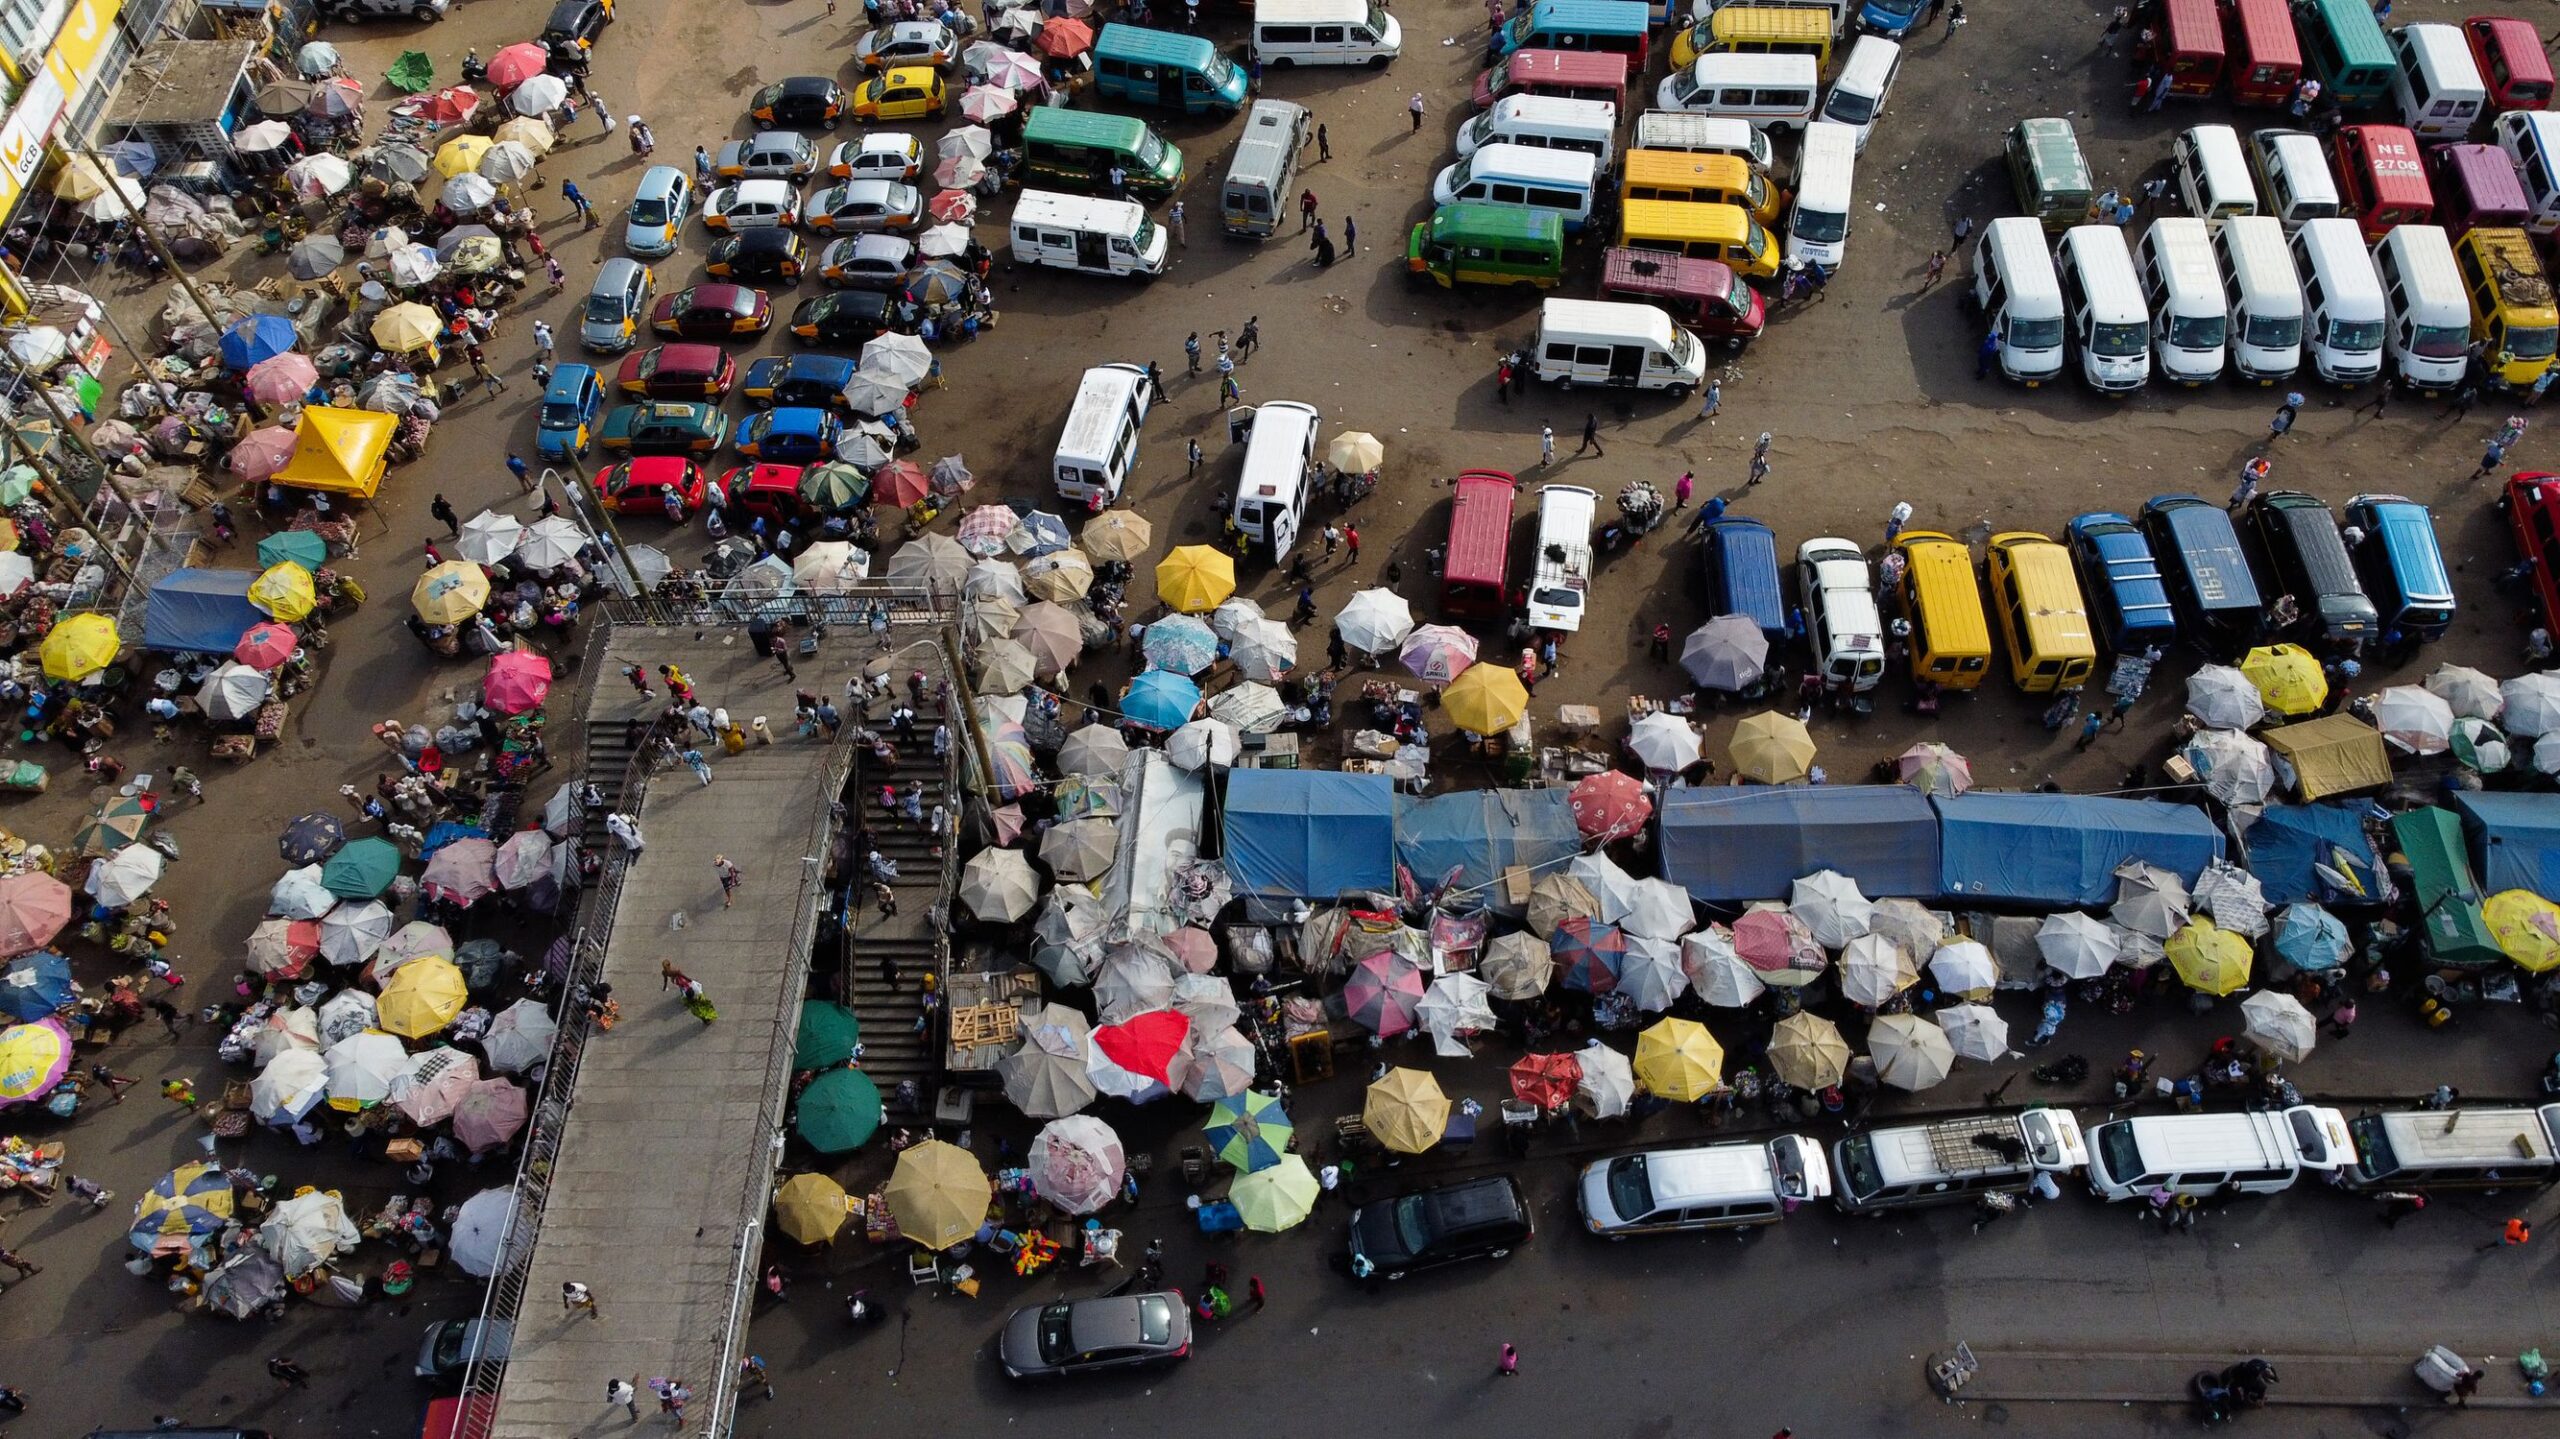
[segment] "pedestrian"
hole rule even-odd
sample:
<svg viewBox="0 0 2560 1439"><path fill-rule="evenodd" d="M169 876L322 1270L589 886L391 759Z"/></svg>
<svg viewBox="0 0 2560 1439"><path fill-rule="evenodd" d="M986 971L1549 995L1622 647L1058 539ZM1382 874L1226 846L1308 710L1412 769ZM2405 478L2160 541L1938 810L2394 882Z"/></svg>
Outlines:
<svg viewBox="0 0 2560 1439"><path fill-rule="evenodd" d="M1763 451L1754 454L1749 464L1746 487L1757 487L1770 473L1771 465L1767 454Z"/></svg>
<svg viewBox="0 0 2560 1439"><path fill-rule="evenodd" d="M1248 1276L1248 1301L1254 1312L1259 1313L1264 1309L1267 1303L1267 1295L1263 1281L1258 1274Z"/></svg>
<svg viewBox="0 0 2560 1439"><path fill-rule="evenodd" d="M146 1008L159 1018L169 1036L173 1038L180 1036L186 1022L184 1014L163 998L152 998L145 1001ZM191 1107L194 1101L191 1089L183 1103ZM168 1086L163 1085L164 1096L170 1097Z"/></svg>
<svg viewBox="0 0 2560 1439"><path fill-rule="evenodd" d="M1922 289L1924 292L1940 281L1947 264L1947 252L1942 248L1934 250L1926 265Z"/></svg>
<svg viewBox="0 0 2560 1439"><path fill-rule="evenodd" d="M1355 218L1346 214L1343 221L1343 252L1346 257L1356 253L1356 240L1357 230Z"/></svg>
<svg viewBox="0 0 2560 1439"><path fill-rule="evenodd" d="M274 1356L267 1363L267 1373L290 1389L305 1389L309 1387L310 1377L306 1370L291 1358L284 1356Z"/></svg>
<svg viewBox="0 0 2560 1439"><path fill-rule="evenodd" d="M723 909L732 907L735 893L742 882L742 871L723 854L716 854L712 862L723 896Z"/></svg>
<svg viewBox="0 0 2560 1439"><path fill-rule="evenodd" d="M1998 329L1987 331L1977 348L1975 377L1978 381L1988 378L2002 350L2002 339Z"/></svg>
<svg viewBox="0 0 2560 1439"><path fill-rule="evenodd" d="M1109 192L1114 199L1124 199L1126 194L1126 174L1124 168L1115 162L1107 168L1106 179Z"/></svg>
<svg viewBox="0 0 2560 1439"><path fill-rule="evenodd" d="M1605 450L1600 446L1595 412L1587 412L1580 445L1576 452L1576 458L1587 452L1598 454L1605 458Z"/></svg>
<svg viewBox="0 0 2560 1439"><path fill-rule="evenodd" d="M712 157L705 146L698 144L694 153L694 166L697 188L708 188L712 178Z"/></svg>
<svg viewBox="0 0 2560 1439"><path fill-rule="evenodd" d="M2341 1002L2332 1012L2330 1019L2330 1032L2333 1039L2342 1040L2349 1035L2359 1013L2354 999L2350 996Z"/></svg>
<svg viewBox="0 0 2560 1439"><path fill-rule="evenodd" d="M74 1196L87 1201L94 1210L103 1209L114 1197L114 1192L103 1187L96 1182L75 1174L67 1176L65 1183Z"/></svg>
<svg viewBox="0 0 2560 1439"><path fill-rule="evenodd" d="M2168 178L2161 176L2155 176L2141 183L2143 209L2147 213L2155 213L2166 201L2169 185Z"/></svg>
<svg viewBox="0 0 2560 1439"><path fill-rule="evenodd" d="M1356 524L1345 524L1344 529L1344 541L1347 552L1347 563L1356 563L1360 556L1360 536Z"/></svg>
<svg viewBox="0 0 2560 1439"><path fill-rule="evenodd" d="M1235 348L1236 359L1240 362L1258 350L1260 344L1259 323L1258 315L1250 316L1238 332Z"/></svg>
<svg viewBox="0 0 2560 1439"><path fill-rule="evenodd" d="M741 1360L741 1384L746 1387L760 1387L764 1398L769 1401L776 1397L775 1387L770 1383L767 1366L760 1356L750 1355Z"/></svg>
<svg viewBox="0 0 2560 1439"><path fill-rule="evenodd" d="M640 1420L637 1401L639 1375L635 1374L628 1380L617 1377L608 1380L606 1398L609 1407L624 1407L631 1422L635 1424Z"/></svg>
<svg viewBox="0 0 2560 1439"><path fill-rule="evenodd" d="M430 514L448 527L450 537L458 538L460 531L460 525L457 513L445 496L439 492L434 495L430 507Z"/></svg>
<svg viewBox="0 0 2560 1439"><path fill-rule="evenodd" d="M560 187L562 198L572 205L584 228L594 228L598 223L591 202L573 181L563 181Z"/></svg>
<svg viewBox="0 0 2560 1439"><path fill-rule="evenodd" d="M1884 533L1884 543L1889 549L1913 517L1914 509L1908 502L1897 501L1890 511Z"/></svg>
<svg viewBox="0 0 2560 1439"><path fill-rule="evenodd" d="M2368 410L2378 419L2383 417L2394 387L2387 383L2376 385L2375 392L2369 403L2355 407L2350 413L2361 414Z"/></svg>
<svg viewBox="0 0 2560 1439"><path fill-rule="evenodd" d="M692 1397L692 1391L678 1379L659 1377L650 1380L650 1387L659 1399L662 1414L669 1415L680 1428L685 1407Z"/></svg>
<svg viewBox="0 0 2560 1439"><path fill-rule="evenodd" d="M2255 496L2261 482L2271 471L2271 466L2265 456L2257 456L2244 463L2239 482L2226 506L2227 510L2235 512L2246 506Z"/></svg>
<svg viewBox="0 0 2560 1439"><path fill-rule="evenodd" d="M2479 398L2480 382L2475 371L2467 373L2456 389L2447 410L2443 412L2443 417L2464 418Z"/></svg>
<svg viewBox="0 0 2560 1439"><path fill-rule="evenodd" d="M1183 202L1177 199L1172 205L1167 216L1168 229L1178 247L1187 248L1187 236L1185 210Z"/></svg>
<svg viewBox="0 0 2560 1439"><path fill-rule="evenodd" d="M1219 393L1220 407L1222 411L1241 401L1240 387L1233 374L1229 373L1221 376Z"/></svg>
<svg viewBox="0 0 2560 1439"><path fill-rule="evenodd" d="M705 754L698 748L690 748L682 752L681 759L695 773L701 787L709 787L713 781Z"/></svg>
<svg viewBox="0 0 2560 1439"><path fill-rule="evenodd" d="M1964 0L1951 0L1947 14L1946 24L1942 39L1951 39L1958 29L1966 23Z"/></svg>
<svg viewBox="0 0 2560 1439"><path fill-rule="evenodd" d="M1426 105L1424 93L1416 90L1408 101L1408 108L1411 124L1410 133L1418 133L1423 121Z"/></svg>
<svg viewBox="0 0 2560 1439"><path fill-rule="evenodd" d="M534 482L529 465L520 455L510 452L506 457L505 464L522 490L529 490Z"/></svg>
<svg viewBox="0 0 2560 1439"><path fill-rule="evenodd" d="M2501 438L2493 438L2485 448L2480 464L2466 479L2476 481L2490 474L2503 464L2506 454L2506 445Z"/></svg>
<svg viewBox="0 0 2560 1439"><path fill-rule="evenodd" d="M1721 392L1721 380L1709 381L1705 388L1698 418L1702 421L1712 422L1720 410Z"/></svg>
<svg viewBox="0 0 2560 1439"><path fill-rule="evenodd" d="M1310 253L1320 254L1331 245L1328 228L1319 217L1315 222L1310 233Z"/></svg>
<svg viewBox="0 0 2560 1439"><path fill-rule="evenodd" d="M2381 1207L2377 1219L2387 1229L2395 1229L2398 1223L2423 1211L2427 1201L2423 1195L2404 1191L2386 1191L2373 1196Z"/></svg>
<svg viewBox="0 0 2560 1439"><path fill-rule="evenodd" d="M1498 402L1507 407L1510 403L1509 396L1512 373L1511 362L1508 356L1498 358L1496 376L1497 386L1496 393Z"/></svg>
<svg viewBox="0 0 2560 1439"><path fill-rule="evenodd" d="M1341 530L1335 525L1328 523L1320 533L1324 547L1323 559L1329 561L1333 558L1341 543Z"/></svg>
<svg viewBox="0 0 2560 1439"><path fill-rule="evenodd" d="M198 1101L190 1078L174 1078L164 1082L160 1090L164 1098L183 1109L193 1109Z"/></svg>
<svg viewBox="0 0 2560 1439"><path fill-rule="evenodd" d="M2116 53L2123 33L2130 20L2130 11L2128 6L2119 5L2115 7L2105 28L2100 44L2101 51L2111 55Z"/></svg>
<svg viewBox="0 0 2560 1439"><path fill-rule="evenodd" d="M763 1276L762 1283L767 1292L779 1301L787 1300L787 1280L778 1264L768 1266Z"/></svg>
<svg viewBox="0 0 2560 1439"><path fill-rule="evenodd" d="M14 1270L22 1277L32 1276L43 1272L43 1265L29 1262L15 1251L4 1247L0 1247L0 1266L5 1266Z"/></svg>
<svg viewBox="0 0 2560 1439"><path fill-rule="evenodd" d="M874 880L874 897L876 906L884 919L897 916L898 910L896 893L884 881ZM894 967L889 967L884 959L884 967L894 982Z"/></svg>
<svg viewBox="0 0 2560 1439"><path fill-rule="evenodd" d="M1316 221L1318 206L1318 201L1310 188L1303 191L1298 202L1301 219L1301 233L1306 233Z"/></svg>
<svg viewBox="0 0 2560 1439"><path fill-rule="evenodd" d="M1198 333L1194 330L1186 338L1184 345L1188 375L1196 376L1201 373L1201 346Z"/></svg>
<svg viewBox="0 0 2560 1439"><path fill-rule="evenodd" d="M105 1087L110 1103L121 1103L124 1090L140 1083L139 1077L118 1073L102 1062L91 1066L90 1079Z"/></svg>
<svg viewBox="0 0 2560 1439"><path fill-rule="evenodd" d="M600 1311L594 1293L586 1284L576 1281L564 1281L562 1288L564 1314L584 1311L590 1318L600 1320Z"/></svg>
<svg viewBox="0 0 2560 1439"><path fill-rule="evenodd" d="M2101 713L2093 710L2087 713L2083 721L2075 747L2075 752L2086 752L2096 740L2104 727L2105 719Z"/></svg>
<svg viewBox="0 0 2560 1439"><path fill-rule="evenodd" d="M1319 123L1316 130L1315 138L1319 153L1319 163L1329 162L1331 157L1328 132L1324 124Z"/></svg>
<svg viewBox="0 0 2560 1439"><path fill-rule="evenodd" d="M2505 1221L2500 1233L2497 1237L2478 1246L2475 1252L2482 1252L2502 1248L2520 1248L2529 1242L2531 1235L2531 1226L2523 1217L2512 1217ZM1 1257L0 1262L15 1262ZM5 1251L0 1251L0 1255L5 1255Z"/></svg>
<svg viewBox="0 0 2560 1439"><path fill-rule="evenodd" d="M2298 416L2300 406L2304 403L2304 396L2298 392L2289 392L2270 419L2269 436L2271 442L2288 434L2293 427Z"/></svg>
<svg viewBox="0 0 2560 1439"><path fill-rule="evenodd" d="M1517 1377L1519 1365L1518 1352L1512 1343L1504 1342L1500 1348L1496 1373L1498 1377Z"/></svg>
<svg viewBox="0 0 2560 1439"><path fill-rule="evenodd" d="M566 278L565 270L555 256L543 256L547 280L552 293L556 294L565 288Z"/></svg>
<svg viewBox="0 0 2560 1439"><path fill-rule="evenodd" d="M2556 381L2560 381L2560 365L2554 365L2545 368L2535 379L2530 386L2525 403L2528 408L2537 407L2546 393Z"/></svg>
<svg viewBox="0 0 2560 1439"><path fill-rule="evenodd" d="M1657 661L1669 661L1673 633L1671 625L1667 622L1657 622L1650 635L1650 655Z"/></svg>
<svg viewBox="0 0 2560 1439"><path fill-rule="evenodd" d="M1555 442L1551 425L1542 422L1540 429L1541 466L1552 465L1555 460Z"/></svg>
<svg viewBox="0 0 2560 1439"><path fill-rule="evenodd" d="M1674 487L1675 502L1674 513L1687 509L1694 488L1694 472L1684 471L1676 481Z"/></svg>

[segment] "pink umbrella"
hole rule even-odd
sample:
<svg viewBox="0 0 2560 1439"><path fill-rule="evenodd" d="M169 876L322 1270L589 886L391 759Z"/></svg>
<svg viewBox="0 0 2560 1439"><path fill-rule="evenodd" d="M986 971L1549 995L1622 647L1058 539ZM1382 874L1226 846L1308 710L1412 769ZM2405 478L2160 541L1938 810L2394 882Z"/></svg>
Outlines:
<svg viewBox="0 0 2560 1439"><path fill-rule="evenodd" d="M491 708L505 714L522 714L541 706L552 683L552 666L546 657L530 650L511 650L493 656L484 680L484 699Z"/></svg>
<svg viewBox="0 0 2560 1439"><path fill-rule="evenodd" d="M1027 818L1018 804L1006 804L988 811L988 820L998 845L1009 845L1018 840L1025 831Z"/></svg>
<svg viewBox="0 0 2560 1439"><path fill-rule="evenodd" d="M956 189L967 188L976 185L986 172L985 162L973 156L961 154L943 158L935 168L934 177L939 185Z"/></svg>
<svg viewBox="0 0 2560 1439"><path fill-rule="evenodd" d="M542 45L528 42L509 45L497 51L487 64L486 71L488 82L501 93L511 91L526 80L545 71L549 56Z"/></svg>
<svg viewBox="0 0 2560 1439"><path fill-rule="evenodd" d="M1184 926L1163 937L1163 944L1190 973L1207 973L1215 966L1217 954L1215 941L1208 932L1195 926Z"/></svg>
<svg viewBox="0 0 2560 1439"><path fill-rule="evenodd" d="M234 651L235 660L261 671L272 670L286 662L300 645L299 635L288 625L270 621L254 625L244 632Z"/></svg>
<svg viewBox="0 0 2560 1439"><path fill-rule="evenodd" d="M44 947L64 928L72 914L72 890L50 874L32 871L0 879L0 957L12 957Z"/></svg>
<svg viewBox="0 0 2560 1439"><path fill-rule="evenodd" d="M246 389L251 398L267 405L285 405L301 399L316 383L318 377L315 362L297 352L285 352L253 365L246 373Z"/></svg>
<svg viewBox="0 0 2560 1439"><path fill-rule="evenodd" d="M871 497L874 504L890 507L905 508L926 497L931 488L930 476L923 467L910 460L899 460L883 466L873 474Z"/></svg>
<svg viewBox="0 0 2560 1439"><path fill-rule="evenodd" d="M962 548L974 556L985 558L1005 553L1008 538L1021 521L1015 511L1002 503L976 506L963 517L957 531L957 539Z"/></svg>
<svg viewBox="0 0 2560 1439"><path fill-rule="evenodd" d="M1801 919L1788 910L1768 909L1745 913L1732 926L1732 938L1737 953L1752 969L1764 973L1784 973L1796 969L1819 972L1825 957Z"/></svg>
<svg viewBox="0 0 2560 1439"><path fill-rule="evenodd" d="M552 839L546 831L537 828L522 831L512 836L497 850L493 864L493 875L501 887L511 891L525 888L552 875Z"/></svg>
<svg viewBox="0 0 2560 1439"><path fill-rule="evenodd" d="M1588 839L1614 839L1638 833L1654 809L1640 782L1624 772L1607 771L1578 781L1569 791L1569 804L1581 833Z"/></svg>
<svg viewBox="0 0 2560 1439"><path fill-rule="evenodd" d="M974 123L987 124L1015 112L1020 106L1013 90L991 85L978 85L964 92L960 105L963 116Z"/></svg>
<svg viewBox="0 0 2560 1439"><path fill-rule="evenodd" d="M977 199L966 191L946 190L936 195L929 204L929 212L937 222L967 224L973 219L977 208Z"/></svg>
<svg viewBox="0 0 2560 1439"><path fill-rule="evenodd" d="M491 893L498 887L494 872L495 844L486 838L473 837L453 841L437 851L428 862L421 880L421 892L430 898L468 906Z"/></svg>
<svg viewBox="0 0 2560 1439"><path fill-rule="evenodd" d="M1395 951L1380 951L1357 963L1345 986L1344 999L1347 1014L1385 1040L1411 1030L1426 984L1418 966Z"/></svg>
<svg viewBox="0 0 2560 1439"><path fill-rule="evenodd" d="M253 483L263 482L280 470L291 457L298 442L296 431L279 426L270 426L253 432L236 444L224 462L234 474Z"/></svg>
<svg viewBox="0 0 2560 1439"><path fill-rule="evenodd" d="M530 1109L524 1090L504 1078L485 1078L467 1085L452 1110L453 1136L475 1154L503 1146L525 1126Z"/></svg>
<svg viewBox="0 0 2560 1439"><path fill-rule="evenodd" d="M1450 625L1424 625L1413 631L1399 648L1399 659L1416 678L1445 684L1478 660L1478 641L1471 635Z"/></svg>
<svg viewBox="0 0 2560 1439"><path fill-rule="evenodd" d="M398 1090L392 1104L415 1124L429 1127L453 1116L459 1104L482 1079L479 1063L469 1052L447 1046L426 1051L413 1059L408 1077L394 1088Z"/></svg>

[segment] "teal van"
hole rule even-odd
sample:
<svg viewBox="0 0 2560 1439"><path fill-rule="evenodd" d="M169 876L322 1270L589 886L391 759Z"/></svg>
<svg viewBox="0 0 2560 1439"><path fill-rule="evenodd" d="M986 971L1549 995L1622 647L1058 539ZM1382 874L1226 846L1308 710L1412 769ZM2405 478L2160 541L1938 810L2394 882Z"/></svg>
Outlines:
<svg viewBox="0 0 2560 1439"><path fill-rule="evenodd" d="M1099 96L1194 113L1215 112L1233 114L1243 107L1247 88L1245 75L1206 38L1120 23L1104 24L1091 52Z"/></svg>
<svg viewBox="0 0 2560 1439"><path fill-rule="evenodd" d="M1641 0L1540 0L1528 13L1516 16L1499 31L1499 53L1506 55L1524 48L1621 53L1628 57L1630 74L1643 75L1648 61L1652 12Z"/></svg>
<svg viewBox="0 0 2560 1439"><path fill-rule="evenodd" d="M2397 629L2408 639L2425 641L2442 638L2455 616L2456 602L2428 507L2397 494L2375 493L2352 497L2345 508L2346 524L2362 532L2351 552L2368 595L2374 600L2385 629Z"/></svg>

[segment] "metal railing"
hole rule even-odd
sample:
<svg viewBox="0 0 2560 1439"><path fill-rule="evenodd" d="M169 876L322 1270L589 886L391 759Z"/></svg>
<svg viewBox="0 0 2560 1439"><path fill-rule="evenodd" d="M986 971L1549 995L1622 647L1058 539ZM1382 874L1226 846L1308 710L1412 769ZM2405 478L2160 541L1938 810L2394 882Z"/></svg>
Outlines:
<svg viewBox="0 0 2560 1439"><path fill-rule="evenodd" d="M796 593L782 596L734 595L714 590L699 595L652 592L632 597L607 594L599 602L614 621L660 627L727 625L757 620L855 631L871 624L875 615L892 624L940 620L955 606L951 592L921 584L866 582L846 593Z"/></svg>

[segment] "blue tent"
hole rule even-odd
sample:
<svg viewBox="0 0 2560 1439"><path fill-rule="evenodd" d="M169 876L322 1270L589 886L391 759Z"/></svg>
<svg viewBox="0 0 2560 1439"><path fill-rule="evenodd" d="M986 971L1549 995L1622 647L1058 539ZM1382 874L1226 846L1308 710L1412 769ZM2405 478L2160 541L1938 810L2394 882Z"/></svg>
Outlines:
<svg viewBox="0 0 2560 1439"><path fill-rule="evenodd" d="M1224 855L1238 895L1330 899L1350 889L1391 889L1394 879L1394 790L1388 777L1324 771L1255 769L1229 773L1223 813Z"/></svg>
<svg viewBox="0 0 2560 1439"><path fill-rule="evenodd" d="M245 598L257 575L250 571L188 568L175 571L153 585L146 602L143 642L146 648L168 652L199 651L229 655L247 629L269 618Z"/></svg>
<svg viewBox="0 0 2560 1439"><path fill-rule="evenodd" d="M1934 897L1940 880L1937 819L1924 796L1906 786L1871 786L1666 788L1659 797L1661 876L1706 903L1787 897L1794 879L1828 866L1856 879L1865 894Z"/></svg>
<svg viewBox="0 0 2560 1439"><path fill-rule="evenodd" d="M2332 907L2372 906L2381 903L2380 864L2362 824L2363 805L2270 805L2242 837L2245 864L2260 883L2266 902L2277 905L2308 901Z"/></svg>
<svg viewBox="0 0 2560 1439"><path fill-rule="evenodd" d="M1930 800L1940 816L1941 892L1951 901L2006 903L2052 908L2106 905L2114 900L2117 884L2113 871L2127 859L2142 859L2192 883L2210 862L2224 855L2223 837L2201 808L2157 802L2056 794L1975 792Z"/></svg>
<svg viewBox="0 0 2560 1439"><path fill-rule="evenodd" d="M1457 886L1479 890L1474 899L1490 902L1491 895L1483 892L1508 866L1521 865L1534 870L1563 862L1581 851L1582 839L1571 810L1568 790L1552 788L1535 790L1477 790L1424 798L1398 797L1395 812L1395 857L1418 887L1428 891L1454 876Z"/></svg>
<svg viewBox="0 0 2560 1439"><path fill-rule="evenodd" d="M2473 867L2482 874L2486 894L2519 888L2560 900L2560 795L2546 793L2465 791L2454 794L2448 803L2461 816Z"/></svg>
<svg viewBox="0 0 2560 1439"><path fill-rule="evenodd" d="M54 1014L76 998L68 959L57 952L44 949L11 960L0 973L0 1013L15 1023L30 1023Z"/></svg>
<svg viewBox="0 0 2560 1439"><path fill-rule="evenodd" d="M295 349L300 339L292 322L280 314L254 314L238 320L224 332L219 342L219 351L226 366L237 371L244 371L265 360Z"/></svg>

